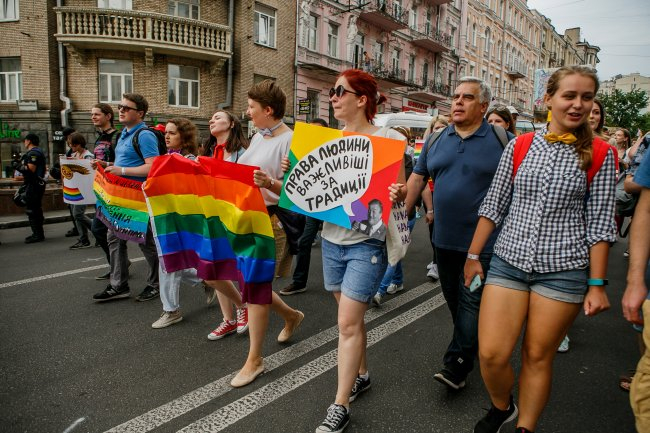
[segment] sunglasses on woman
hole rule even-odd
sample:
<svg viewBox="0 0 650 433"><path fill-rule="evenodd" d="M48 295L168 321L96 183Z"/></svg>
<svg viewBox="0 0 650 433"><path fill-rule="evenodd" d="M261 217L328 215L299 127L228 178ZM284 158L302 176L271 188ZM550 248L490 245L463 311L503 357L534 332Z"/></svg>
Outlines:
<svg viewBox="0 0 650 433"><path fill-rule="evenodd" d="M350 93L355 95L360 96L360 94L356 92L346 89L345 89L343 85L340 85L335 88L333 86L329 91L329 97L331 98L335 95L339 98L340 98L346 93Z"/></svg>

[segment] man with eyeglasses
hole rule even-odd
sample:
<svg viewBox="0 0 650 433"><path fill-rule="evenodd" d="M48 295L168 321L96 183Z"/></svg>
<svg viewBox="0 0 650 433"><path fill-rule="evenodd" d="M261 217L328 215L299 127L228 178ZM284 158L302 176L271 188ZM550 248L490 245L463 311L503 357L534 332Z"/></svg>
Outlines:
<svg viewBox="0 0 650 433"><path fill-rule="evenodd" d="M120 134L115 151L115 163L97 160L93 161L103 166L108 173L140 181L145 181L155 158L158 154L158 140L153 133L147 129L144 119L148 109L148 102L141 94L123 94L121 102L118 106L120 123L124 126ZM127 243L116 236L114 231L109 228L107 238L110 257L110 282L104 291L94 295L93 299L99 302L129 297L130 291L128 284L128 270ZM138 244L144 256L148 266L147 285L141 293L135 298L139 301L145 301L157 298L159 294L158 265L158 257L150 226L147 231L145 244ZM138 133L138 142L142 157L137 153L132 144L133 138Z"/></svg>
<svg viewBox="0 0 650 433"><path fill-rule="evenodd" d="M471 289L464 286L464 266L467 259L480 260L485 276L492 254L492 247L498 234L496 229L480 256L467 253L478 221L478 209L489 188L498 166L506 139L504 128L489 125L484 117L491 100L491 90L484 81L473 77L465 77L460 79L453 96L451 118L453 122L440 133L430 135L407 183L406 209L410 212L430 176L434 183L433 204L435 226L433 236L436 252L441 287L454 323L453 337L443 358L444 369L434 375L435 379L454 390L464 388L467 375L472 371L478 351L478 316L483 284ZM496 128L502 128L499 132L503 138L498 138Z"/></svg>

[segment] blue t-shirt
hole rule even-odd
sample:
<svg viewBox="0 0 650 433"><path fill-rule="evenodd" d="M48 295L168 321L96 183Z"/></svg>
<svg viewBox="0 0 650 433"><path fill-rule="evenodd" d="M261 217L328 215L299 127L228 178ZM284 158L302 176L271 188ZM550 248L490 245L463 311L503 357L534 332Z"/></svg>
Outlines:
<svg viewBox="0 0 650 433"><path fill-rule="evenodd" d="M144 160L137 154L132 145L132 140L136 131L146 127L145 123L143 122L129 129L123 129L115 149L115 166L122 167L138 167L144 164ZM159 156L157 139L153 133L147 130L139 134L138 141L140 150L144 159ZM143 181L146 177L123 176L128 178Z"/></svg>
<svg viewBox="0 0 650 433"><path fill-rule="evenodd" d="M645 188L650 188L650 158L643 158L643 159L640 165L636 170L634 174L633 180L636 184L640 185Z"/></svg>
<svg viewBox="0 0 650 433"><path fill-rule="evenodd" d="M437 141L425 155L424 150L418 160L413 172L426 178L431 177L434 183L433 199L434 203L434 228L433 239L436 247L465 252L469 249L478 221L478 210L489 188L498 166L503 149L502 145L485 118L480 127L474 134L463 139L457 135L453 125L448 126L442 133ZM491 254L499 230L494 230L483 251Z"/></svg>

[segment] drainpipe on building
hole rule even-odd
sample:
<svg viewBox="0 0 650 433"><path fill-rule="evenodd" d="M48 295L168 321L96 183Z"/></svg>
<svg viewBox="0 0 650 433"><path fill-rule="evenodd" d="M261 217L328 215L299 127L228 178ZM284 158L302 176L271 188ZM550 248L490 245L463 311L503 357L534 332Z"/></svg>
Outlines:
<svg viewBox="0 0 650 433"><path fill-rule="evenodd" d="M295 26L296 32L294 55L294 92L292 104L293 104L293 110L294 126L297 121L298 114L296 111L297 102L298 80L298 44L300 36L299 21L300 0L296 0L296 21L295 19L296 27ZM313 117L320 117L320 113Z"/></svg>
<svg viewBox="0 0 650 433"><path fill-rule="evenodd" d="M231 29L231 33L230 50L231 56L228 61L227 72L227 78L226 99L224 103L218 104L218 109L221 110L232 106L233 92L233 67L234 45L234 0L229 0L228 25Z"/></svg>
<svg viewBox="0 0 650 433"><path fill-rule="evenodd" d="M62 42L58 42L58 56L59 66L60 88L60 100L65 103L65 108L61 112L61 119L62 127L69 127L69 122L68 117L70 112L72 111L72 106L70 98L67 95L67 77L66 72L65 51ZM57 0L57 7L63 7L62 0Z"/></svg>

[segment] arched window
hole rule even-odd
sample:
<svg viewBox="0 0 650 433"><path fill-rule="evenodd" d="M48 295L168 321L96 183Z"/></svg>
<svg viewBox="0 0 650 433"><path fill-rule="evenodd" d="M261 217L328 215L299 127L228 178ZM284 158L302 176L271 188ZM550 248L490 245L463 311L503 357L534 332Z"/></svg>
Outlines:
<svg viewBox="0 0 650 433"><path fill-rule="evenodd" d="M499 40L496 47L497 51L496 55L499 62L501 62L502 58L502 45L500 40Z"/></svg>
<svg viewBox="0 0 650 433"><path fill-rule="evenodd" d="M473 46L477 46L477 29L476 24L473 24L472 27L472 42Z"/></svg>
<svg viewBox="0 0 650 433"><path fill-rule="evenodd" d="M486 28L485 33L485 45L484 43L485 51L489 57L490 55L491 57L491 48L490 39L491 35L490 30L489 28Z"/></svg>

